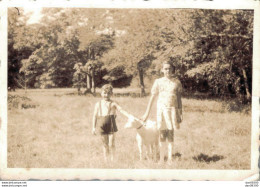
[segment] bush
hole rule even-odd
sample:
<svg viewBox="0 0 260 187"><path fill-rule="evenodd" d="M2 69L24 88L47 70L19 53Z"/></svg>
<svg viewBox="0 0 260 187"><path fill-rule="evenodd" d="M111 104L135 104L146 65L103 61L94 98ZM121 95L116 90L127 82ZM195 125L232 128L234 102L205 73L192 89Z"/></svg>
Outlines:
<svg viewBox="0 0 260 187"><path fill-rule="evenodd" d="M13 95L8 95L8 108L9 110L17 108L15 109L21 109L36 108L37 104L33 102L32 101L31 99L25 96Z"/></svg>
<svg viewBox="0 0 260 187"><path fill-rule="evenodd" d="M251 105L249 104L244 104L240 102L240 101L236 99L231 99L233 100L228 100L224 101L222 107L224 111L233 112L241 112L247 114L249 114L251 111Z"/></svg>

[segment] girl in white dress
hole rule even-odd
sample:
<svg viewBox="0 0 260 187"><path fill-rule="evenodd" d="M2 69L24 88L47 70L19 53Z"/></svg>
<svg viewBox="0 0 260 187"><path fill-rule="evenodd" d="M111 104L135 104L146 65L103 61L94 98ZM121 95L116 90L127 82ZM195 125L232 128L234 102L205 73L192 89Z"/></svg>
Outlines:
<svg viewBox="0 0 260 187"><path fill-rule="evenodd" d="M147 109L142 119L146 121L148 117L154 100L156 96L158 96L157 105L157 126L159 130L160 159L160 163L164 162L165 149L166 149L168 143L168 163L172 163L172 154L174 142L174 131L180 128L179 124L180 124L182 120L182 104L181 97L182 87L181 83L174 75L175 67L169 62L164 62L162 66L162 70L164 77L156 79L151 90L151 96L148 104Z"/></svg>

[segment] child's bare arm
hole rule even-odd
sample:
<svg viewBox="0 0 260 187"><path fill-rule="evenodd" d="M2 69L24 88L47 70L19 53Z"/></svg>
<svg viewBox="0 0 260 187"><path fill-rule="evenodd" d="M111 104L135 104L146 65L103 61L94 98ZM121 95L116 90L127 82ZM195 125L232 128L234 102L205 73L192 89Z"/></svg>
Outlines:
<svg viewBox="0 0 260 187"><path fill-rule="evenodd" d="M181 94L179 94L178 97L178 108L180 112L181 115L182 113L182 105Z"/></svg>
<svg viewBox="0 0 260 187"><path fill-rule="evenodd" d="M158 95L159 91L158 79L156 80L155 81L151 89L151 96L149 100L145 114L142 116L142 120L145 121L146 121L149 116L150 112L152 106L156 96Z"/></svg>
<svg viewBox="0 0 260 187"><path fill-rule="evenodd" d="M98 109L98 104L96 104L95 107L93 115L92 126L92 134L95 134L96 128L97 119Z"/></svg>
<svg viewBox="0 0 260 187"><path fill-rule="evenodd" d="M152 94L148 103L148 105L145 113L142 118L143 121L146 121L149 116L152 105L154 101L156 95Z"/></svg>
<svg viewBox="0 0 260 187"><path fill-rule="evenodd" d="M177 86L179 86L177 94L178 108L180 112L181 115L182 113L182 101L181 97L182 87L181 83L179 81L179 85Z"/></svg>
<svg viewBox="0 0 260 187"><path fill-rule="evenodd" d="M113 106L116 107L117 110L125 116L128 117L133 116L131 115L123 109L122 108L121 106L114 102L113 101Z"/></svg>

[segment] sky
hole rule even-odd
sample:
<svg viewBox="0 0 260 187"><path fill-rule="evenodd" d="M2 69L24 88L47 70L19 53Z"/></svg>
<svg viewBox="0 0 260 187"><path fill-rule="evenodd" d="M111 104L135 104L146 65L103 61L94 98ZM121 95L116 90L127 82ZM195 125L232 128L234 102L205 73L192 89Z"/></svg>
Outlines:
<svg viewBox="0 0 260 187"><path fill-rule="evenodd" d="M28 7L23 7L25 14L30 13L32 13L32 16L31 14L29 21L28 19L28 24L31 24L38 23L42 16L41 11L42 8L38 6L32 6Z"/></svg>

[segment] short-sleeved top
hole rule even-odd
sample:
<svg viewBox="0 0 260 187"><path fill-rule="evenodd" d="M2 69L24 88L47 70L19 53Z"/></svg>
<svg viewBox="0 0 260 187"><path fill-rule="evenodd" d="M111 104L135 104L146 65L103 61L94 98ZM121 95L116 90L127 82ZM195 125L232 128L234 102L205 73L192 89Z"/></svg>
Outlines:
<svg viewBox="0 0 260 187"><path fill-rule="evenodd" d="M177 112L176 108L180 107L177 105L181 102L177 100L182 98L178 97L179 93L181 93L182 89L181 83L178 79L172 78L170 79L165 77L161 77L163 78L156 79L152 88L151 93L153 95L158 95L157 106L157 128L161 130L163 130L167 129L171 130L173 129L173 125L178 126L177 117L176 115L180 115Z"/></svg>
<svg viewBox="0 0 260 187"><path fill-rule="evenodd" d="M157 107L162 108L169 108L173 107L178 108L178 96L177 98L178 93L181 93L182 89L182 88L181 84L179 80L175 78L171 78L171 79L165 77L161 77L163 78L156 79L151 90L151 94L154 95L158 95L157 106Z"/></svg>

